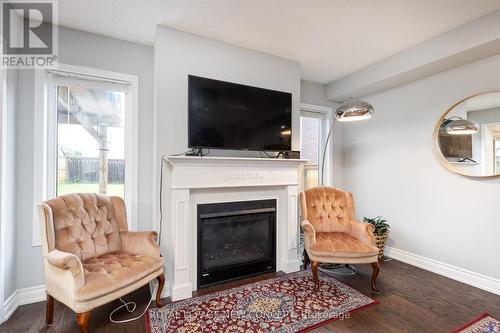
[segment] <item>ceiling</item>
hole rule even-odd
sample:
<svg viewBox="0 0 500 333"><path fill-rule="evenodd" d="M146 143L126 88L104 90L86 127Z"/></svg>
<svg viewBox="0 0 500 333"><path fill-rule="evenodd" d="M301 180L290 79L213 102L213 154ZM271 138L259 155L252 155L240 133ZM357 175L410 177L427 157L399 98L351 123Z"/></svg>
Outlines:
<svg viewBox="0 0 500 333"><path fill-rule="evenodd" d="M63 0L59 2L59 25L153 46L155 30L157 24L294 60L301 62L303 79L321 83L328 83L357 71L376 62L494 11L500 8L500 0L278 0L84 0Z"/></svg>

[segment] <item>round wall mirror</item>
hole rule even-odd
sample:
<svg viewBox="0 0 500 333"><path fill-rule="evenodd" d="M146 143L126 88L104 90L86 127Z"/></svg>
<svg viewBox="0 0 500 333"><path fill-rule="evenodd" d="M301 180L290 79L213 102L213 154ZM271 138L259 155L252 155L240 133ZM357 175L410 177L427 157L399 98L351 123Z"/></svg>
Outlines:
<svg viewBox="0 0 500 333"><path fill-rule="evenodd" d="M477 95L461 100L444 113L438 121L435 128L434 135L438 158L445 167L454 172L465 176L476 177L491 177L500 176L500 92L491 92Z"/></svg>

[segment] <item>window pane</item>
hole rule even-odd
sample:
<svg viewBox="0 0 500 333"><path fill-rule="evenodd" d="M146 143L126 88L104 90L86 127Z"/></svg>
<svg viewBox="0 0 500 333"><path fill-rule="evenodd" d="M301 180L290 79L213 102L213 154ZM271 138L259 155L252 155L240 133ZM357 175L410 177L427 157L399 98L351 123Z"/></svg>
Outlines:
<svg viewBox="0 0 500 333"><path fill-rule="evenodd" d="M301 157L310 160L304 167L303 170L302 184L304 190L318 186L319 184L318 170L320 146L320 137L321 119L310 117L301 117Z"/></svg>
<svg viewBox="0 0 500 333"><path fill-rule="evenodd" d="M70 85L72 86L57 86L57 133L58 155L57 195L79 192L92 192L123 197L124 191L125 168L124 153L124 107L125 93L91 88L87 86Z"/></svg>

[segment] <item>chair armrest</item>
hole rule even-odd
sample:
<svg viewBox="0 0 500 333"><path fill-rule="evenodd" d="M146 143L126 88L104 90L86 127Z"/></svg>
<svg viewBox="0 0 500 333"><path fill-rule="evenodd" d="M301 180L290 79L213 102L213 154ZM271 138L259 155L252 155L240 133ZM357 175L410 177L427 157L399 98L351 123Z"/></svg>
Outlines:
<svg viewBox="0 0 500 333"><path fill-rule="evenodd" d="M375 246L375 238L373 233L374 229L374 226L368 223L352 220L350 221L351 229L351 235L363 242L373 246Z"/></svg>
<svg viewBox="0 0 500 333"><path fill-rule="evenodd" d="M160 251L159 247L157 243L157 233L152 231L134 232L126 231L128 232L121 232L120 235L122 243L122 250L127 253L134 255L145 255L153 257L160 257Z"/></svg>
<svg viewBox="0 0 500 333"><path fill-rule="evenodd" d="M55 249L47 253L46 258L48 262L52 265L65 270L70 270L73 276L75 277L79 275L84 275L83 265L79 257L74 254Z"/></svg>
<svg viewBox="0 0 500 333"><path fill-rule="evenodd" d="M79 257L74 254L54 249L45 255L45 259L46 259L49 265L53 266L55 270L59 269L63 271L70 272L73 279L72 282L73 282L74 290L77 290L84 286L85 282L85 275L83 265ZM55 271L48 269L52 272ZM46 274L50 272L46 272Z"/></svg>
<svg viewBox="0 0 500 333"><path fill-rule="evenodd" d="M302 230L303 228L304 233L309 240L310 241L310 245L317 243L316 242L315 230L313 226L308 220L305 220L301 222Z"/></svg>

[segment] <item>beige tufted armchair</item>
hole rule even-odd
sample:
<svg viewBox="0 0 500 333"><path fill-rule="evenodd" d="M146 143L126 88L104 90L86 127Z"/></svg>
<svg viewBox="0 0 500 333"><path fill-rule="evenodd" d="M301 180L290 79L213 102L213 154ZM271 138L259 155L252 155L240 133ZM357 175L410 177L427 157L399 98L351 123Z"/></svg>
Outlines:
<svg viewBox="0 0 500 333"><path fill-rule="evenodd" d="M317 187L300 193L301 211L303 220L301 224L305 235L305 250L304 267L310 262L316 291L319 287L319 281L317 270L319 263L349 264L359 264L370 263L373 268L371 283L372 290L378 292L376 285L376 279L379 272L378 255L378 249L375 245L375 240L373 234L373 226L369 224L355 220L354 202L352 193L329 187Z"/></svg>
<svg viewBox="0 0 500 333"><path fill-rule="evenodd" d="M164 283L163 262L156 240L156 232L129 232L124 201L118 197L111 197L87 193L64 195L39 204L39 213L41 224L47 298L46 315L46 325L51 326L53 317L54 299L56 299L76 312L78 325L83 333L89 333L89 320L92 309L114 300L135 290L156 278L159 284L156 296L156 305L161 306L160 296Z"/></svg>

